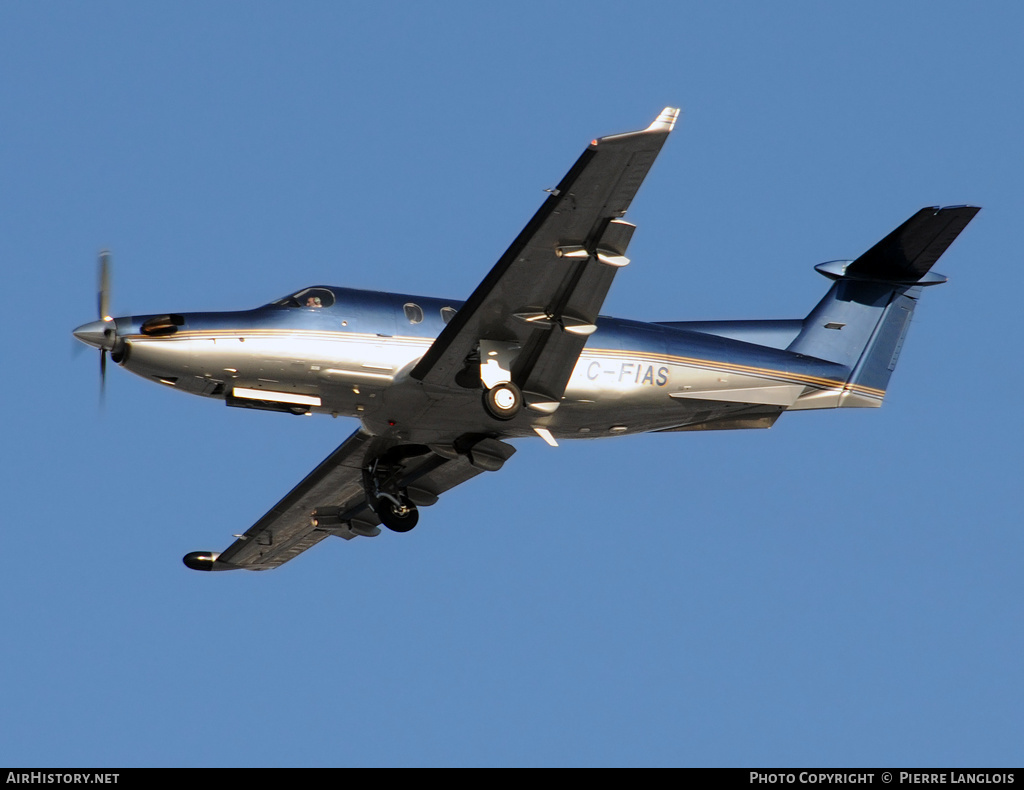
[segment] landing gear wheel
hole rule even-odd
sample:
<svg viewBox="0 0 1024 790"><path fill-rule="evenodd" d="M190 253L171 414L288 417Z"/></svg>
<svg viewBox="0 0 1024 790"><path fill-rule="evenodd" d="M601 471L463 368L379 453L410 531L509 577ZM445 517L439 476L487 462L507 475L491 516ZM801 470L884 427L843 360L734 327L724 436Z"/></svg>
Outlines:
<svg viewBox="0 0 1024 790"><path fill-rule="evenodd" d="M416 506L402 497L403 506L399 506L384 497L378 501L377 514L384 526L395 532L403 533L411 530L418 524L418 510Z"/></svg>
<svg viewBox="0 0 1024 790"><path fill-rule="evenodd" d="M490 415L500 420L509 420L515 417L521 408L523 400L521 391L513 382L499 384L492 388L485 390L483 398L485 407Z"/></svg>

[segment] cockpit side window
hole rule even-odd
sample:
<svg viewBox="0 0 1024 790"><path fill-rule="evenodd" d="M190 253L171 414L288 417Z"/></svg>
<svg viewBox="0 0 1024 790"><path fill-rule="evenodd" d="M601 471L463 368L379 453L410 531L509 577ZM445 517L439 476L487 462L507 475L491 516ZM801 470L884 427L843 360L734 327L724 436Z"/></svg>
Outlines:
<svg viewBox="0 0 1024 790"><path fill-rule="evenodd" d="M274 302L273 304L288 307L295 307L315 309L331 307L335 302L335 296L331 290L321 287L311 287Z"/></svg>

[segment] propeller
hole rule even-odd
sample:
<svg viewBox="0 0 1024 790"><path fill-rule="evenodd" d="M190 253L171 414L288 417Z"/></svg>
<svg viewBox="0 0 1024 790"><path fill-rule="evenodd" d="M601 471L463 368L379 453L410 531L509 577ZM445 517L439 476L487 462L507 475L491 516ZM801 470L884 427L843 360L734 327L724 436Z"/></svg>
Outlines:
<svg viewBox="0 0 1024 790"><path fill-rule="evenodd" d="M116 325L110 313L110 299L111 257L108 250L104 250L99 253L98 264L98 295L97 299L99 316L99 320L81 326L73 331L74 336L83 343L100 349L100 399L102 404L105 397L105 385L107 361L107 354L114 349L117 343Z"/></svg>
<svg viewBox="0 0 1024 790"><path fill-rule="evenodd" d="M105 324L109 322L113 333L113 320L110 314L110 250L103 250L99 253L98 268L98 307L99 317ZM105 388L107 360L107 347L101 347L100 366L100 403L105 405ZM116 342L116 333L113 338Z"/></svg>

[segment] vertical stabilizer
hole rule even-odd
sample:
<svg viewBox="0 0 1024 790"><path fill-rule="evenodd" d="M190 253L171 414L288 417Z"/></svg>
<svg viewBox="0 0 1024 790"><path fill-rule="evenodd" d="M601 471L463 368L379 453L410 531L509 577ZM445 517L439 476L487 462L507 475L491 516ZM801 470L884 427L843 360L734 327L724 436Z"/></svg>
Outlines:
<svg viewBox="0 0 1024 790"><path fill-rule="evenodd" d="M974 207L923 208L855 261L833 261L815 268L835 281L827 294L804 321L801 331L789 347L790 351L840 364L851 371L842 392L816 393L795 408L817 408L841 406L880 406L903 345L917 301L924 287L945 282L946 277L929 272L933 265L980 209Z"/></svg>

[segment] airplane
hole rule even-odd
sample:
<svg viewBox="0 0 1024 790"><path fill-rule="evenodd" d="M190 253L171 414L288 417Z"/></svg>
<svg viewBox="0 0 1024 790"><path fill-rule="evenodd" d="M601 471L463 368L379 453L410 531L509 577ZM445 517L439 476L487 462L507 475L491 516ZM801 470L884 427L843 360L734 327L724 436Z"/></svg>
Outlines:
<svg viewBox="0 0 1024 790"><path fill-rule="evenodd" d="M622 219L677 120L680 110L668 107L644 130L594 139L466 302L314 284L252 310L111 317L109 313L109 253L100 254L99 319L74 329L75 338L99 349L102 381L107 357L136 375L186 393L223 401L229 406L302 415L323 414L356 418L361 426L281 500L222 552L195 551L182 558L188 568L205 571L276 568L332 535L348 540L381 535L380 525L400 534L417 526L420 508L435 504L443 493L486 471L499 471L516 450L508 441L535 436L554 446L561 440L620 436L637 433L770 428L784 411L881 406L922 289L947 280L930 269L980 209L970 206L924 207L856 259L821 263L815 268L832 281L828 292L806 317L789 320L674 321L647 323L599 315L614 276L630 262L625 254L636 226Z"/></svg>

